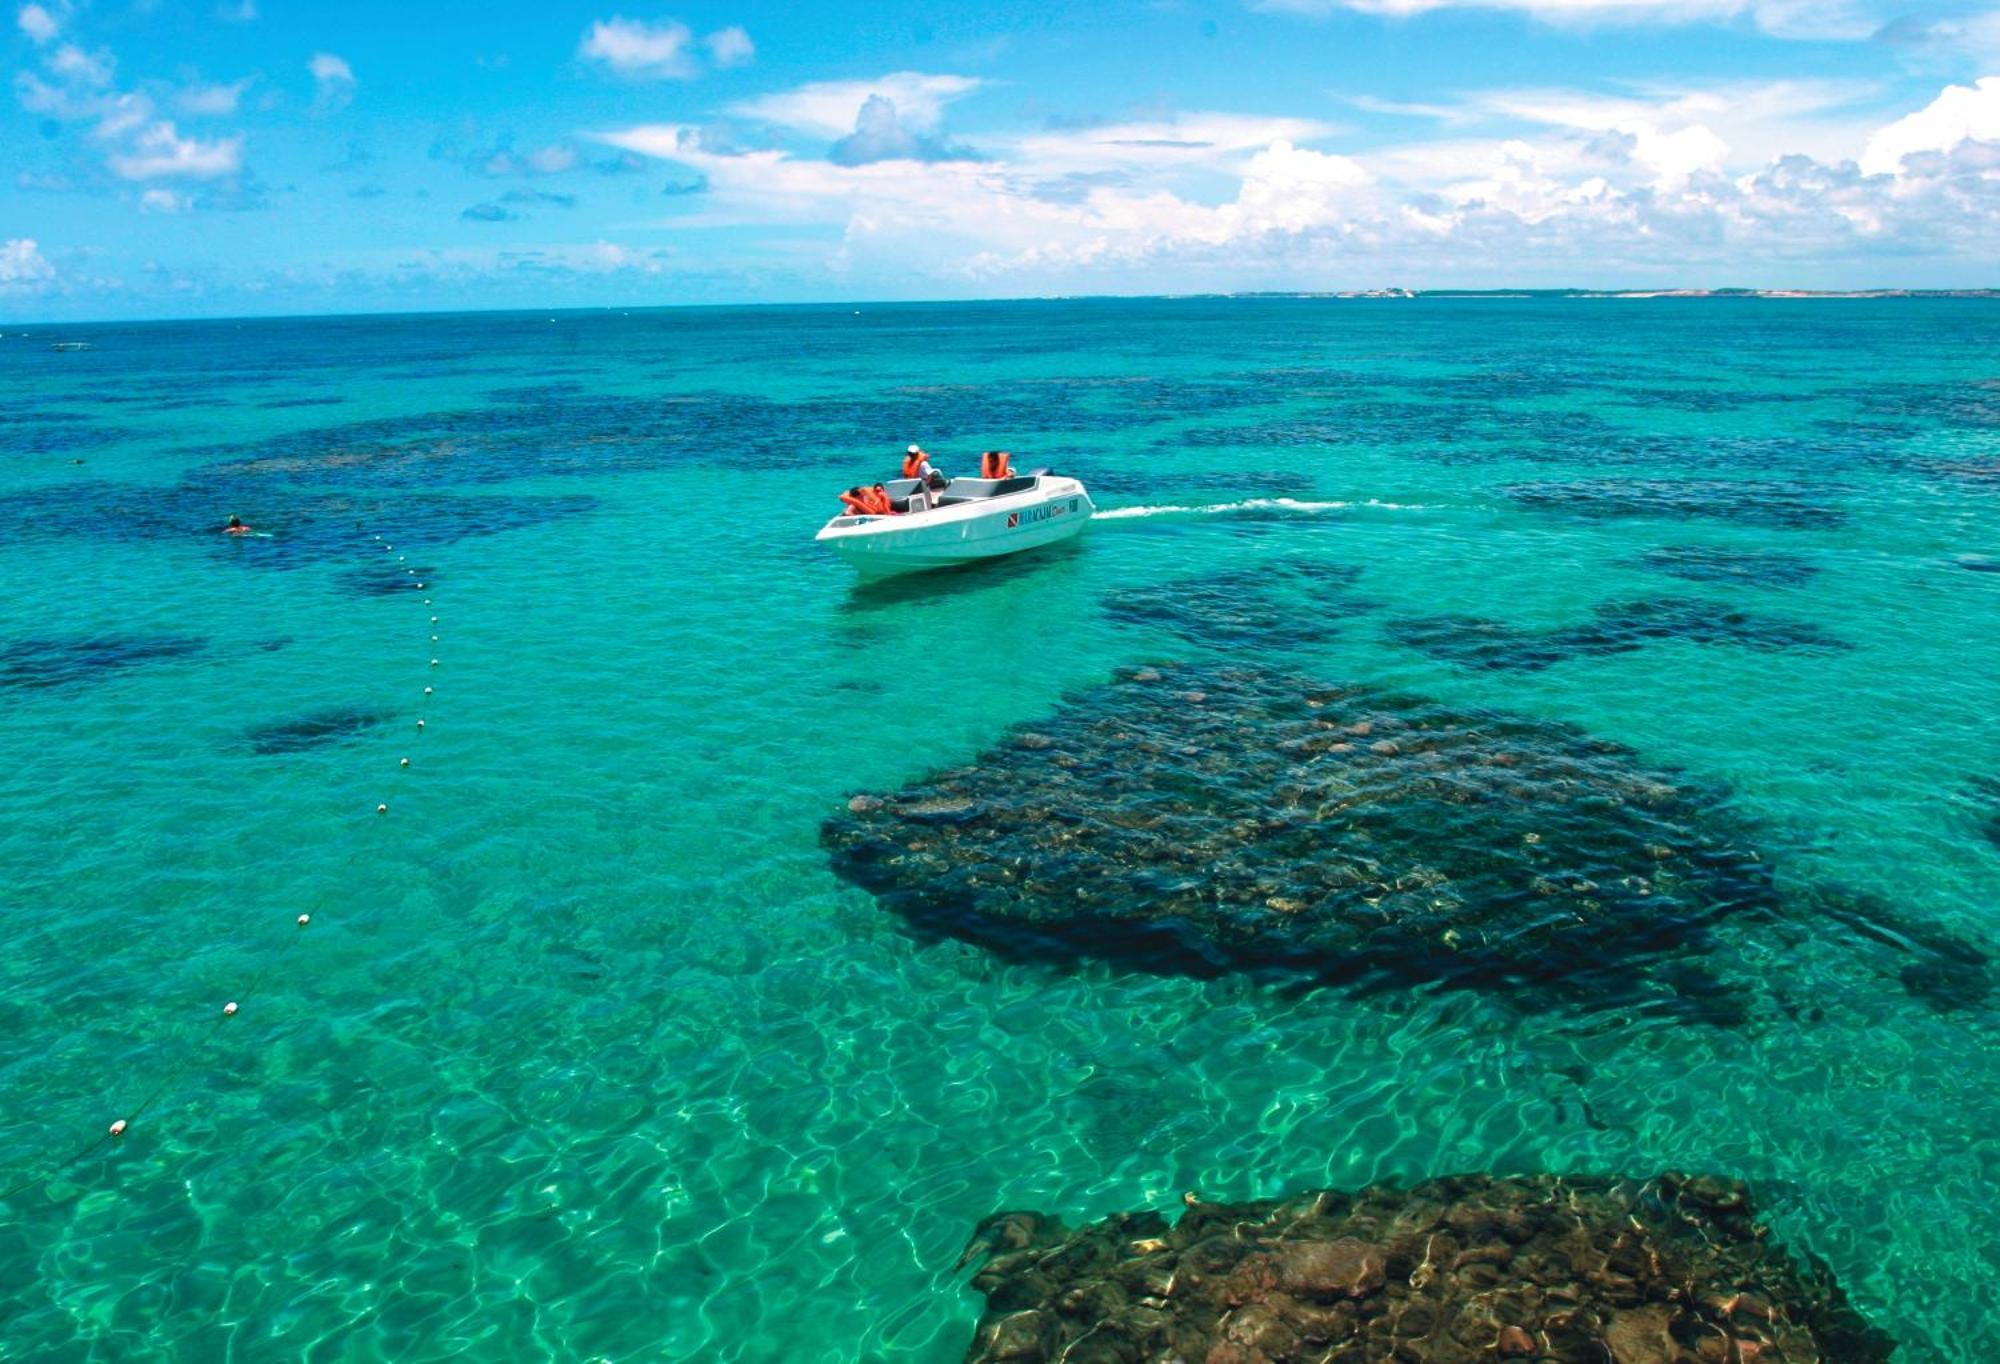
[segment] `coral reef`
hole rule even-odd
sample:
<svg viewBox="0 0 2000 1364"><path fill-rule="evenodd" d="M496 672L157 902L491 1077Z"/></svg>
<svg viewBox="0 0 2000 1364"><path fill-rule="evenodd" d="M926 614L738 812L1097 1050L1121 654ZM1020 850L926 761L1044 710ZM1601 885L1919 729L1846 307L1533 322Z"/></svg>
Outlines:
<svg viewBox="0 0 2000 1364"><path fill-rule="evenodd" d="M1304 559L1275 560L1257 568L1230 571L1113 592L1104 602L1107 616L1125 625L1162 627L1196 644L1269 648L1275 641L1293 644L1319 642L1336 634L1340 620L1376 609L1378 604L1350 591L1362 570L1349 565Z"/></svg>
<svg viewBox="0 0 2000 1364"><path fill-rule="evenodd" d="M981 1262L971 1283L988 1301L966 1356L968 1363L1130 1364L1174 1360L1215 1364L1468 1364L1500 1359L1629 1364L1880 1363L1891 1358L1895 1343L1854 1309L1824 1267L1786 1253L1757 1221L1748 1189L1733 1180L1670 1173L1643 1182L1603 1178L1462 1176L1428 1180L1406 1190L1377 1185L1355 1193L1327 1190L1244 1204L1209 1203L1189 1194L1178 1222L1151 1212L1113 1216L1074 1231L1038 1213L1003 1213L982 1223L960 1263Z"/></svg>
<svg viewBox="0 0 2000 1364"><path fill-rule="evenodd" d="M1635 561L1634 565L1688 581L1759 587L1791 587L1804 585L1820 572L1819 568L1804 557L1779 551L1756 551L1709 545L1672 545L1652 549Z"/></svg>
<svg viewBox="0 0 2000 1364"><path fill-rule="evenodd" d="M1500 490L1524 506L1593 518L1652 517L1671 519L1711 519L1782 529L1819 529L1844 524L1845 512L1818 499L1805 485L1784 482L1707 479L1589 479L1514 484Z"/></svg>
<svg viewBox="0 0 2000 1364"><path fill-rule="evenodd" d="M1673 639L1702 644L1728 644L1764 651L1838 652L1851 646L1808 622L1750 615L1701 598L1606 603L1595 608L1589 622L1547 630L1526 629L1483 618L1449 615L1394 621L1387 629L1393 639L1443 661L1467 668L1523 671L1538 670L1572 658L1602 656L1633 651L1652 641Z"/></svg>
<svg viewBox="0 0 2000 1364"><path fill-rule="evenodd" d="M171 635L66 639L26 639L0 645L0 688L49 689L101 680L112 673L149 663L188 657L205 649L206 640Z"/></svg>
<svg viewBox="0 0 2000 1364"><path fill-rule="evenodd" d="M1492 989L1524 1009L1559 1003L1655 1008L1724 1022L1740 1018L1740 1004L1699 963L1716 918L1776 904L1772 878L1711 790L1640 764L1632 752L1565 726L1246 669L1165 665L1127 670L975 760L885 795L859 794L821 830L835 870L925 931L955 935L1028 956L1109 956L1153 969L1202 973L1266 967L1374 987L1421 980Z"/></svg>
<svg viewBox="0 0 2000 1364"><path fill-rule="evenodd" d="M299 752L357 737L391 718L383 713L349 709L330 709L312 713L295 719L257 727L247 733L246 740L253 752L263 755Z"/></svg>

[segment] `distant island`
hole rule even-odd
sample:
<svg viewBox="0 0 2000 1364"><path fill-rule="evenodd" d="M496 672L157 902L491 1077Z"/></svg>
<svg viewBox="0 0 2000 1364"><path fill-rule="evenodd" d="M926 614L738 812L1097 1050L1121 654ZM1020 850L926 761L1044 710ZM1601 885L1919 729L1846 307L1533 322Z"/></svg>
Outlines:
<svg viewBox="0 0 2000 1364"><path fill-rule="evenodd" d="M2000 299L2000 288L1936 289L1895 288L1840 290L1725 288L1591 289L1575 288L1522 289L1407 289L1394 287L1337 291L1255 291L1226 294L1232 298L1442 299L1537 299L1541 298L1618 299L1700 298L1821 299L1945 298Z"/></svg>

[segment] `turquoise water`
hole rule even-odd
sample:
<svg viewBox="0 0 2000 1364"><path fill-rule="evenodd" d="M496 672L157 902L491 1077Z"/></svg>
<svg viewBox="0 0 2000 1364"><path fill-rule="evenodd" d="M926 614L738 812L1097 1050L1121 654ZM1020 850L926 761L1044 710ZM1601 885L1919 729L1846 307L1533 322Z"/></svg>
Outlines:
<svg viewBox="0 0 2000 1364"><path fill-rule="evenodd" d="M1786 1244L1819 1255L1911 1360L1985 1360L2000 1348L2000 1054L1992 998L1909 987L1910 932L1984 950L1999 890L2000 316L1979 302L1333 302L1250 300L590 313L0 329L0 1184L0 1358L955 1360L980 1306L952 1265L975 1221L1003 1207L1103 1213L1459 1171L1715 1172L1749 1179ZM1843 887L1893 908L1895 933L1804 914L1718 927L1748 1012L1730 1024L1476 990L1345 991L996 957L969 943L925 941L830 871L819 828L853 793L922 780L1130 665L1213 656L1564 722L1720 785L1787 883ZM989 445L1084 476L1106 511L1073 552L892 591L861 591L809 542L840 486L883 473L912 438L961 471ZM1106 605L1132 588L1268 577L1291 606L1278 569L1321 560L1351 567L1359 609L1224 635ZM1437 617L1480 617L1529 654L1485 654ZM216 535L233 511L269 538Z"/></svg>

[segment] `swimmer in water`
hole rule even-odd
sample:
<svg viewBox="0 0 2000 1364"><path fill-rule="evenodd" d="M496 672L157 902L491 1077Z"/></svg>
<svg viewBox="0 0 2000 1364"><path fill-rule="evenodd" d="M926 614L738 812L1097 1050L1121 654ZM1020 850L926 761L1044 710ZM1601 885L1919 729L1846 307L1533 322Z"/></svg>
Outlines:
<svg viewBox="0 0 2000 1364"><path fill-rule="evenodd" d="M232 514L229 519L228 523L223 529L223 533L234 535L244 535L252 533L252 529L241 521L240 517Z"/></svg>

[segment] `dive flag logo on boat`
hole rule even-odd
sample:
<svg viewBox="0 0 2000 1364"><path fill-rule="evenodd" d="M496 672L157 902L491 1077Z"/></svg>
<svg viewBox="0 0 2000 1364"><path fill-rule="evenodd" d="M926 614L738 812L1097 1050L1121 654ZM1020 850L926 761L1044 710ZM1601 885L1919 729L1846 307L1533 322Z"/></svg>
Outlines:
<svg viewBox="0 0 2000 1364"><path fill-rule="evenodd" d="M1019 512L1009 514L1007 518L1006 527L1010 529L1018 528L1020 521Z"/></svg>

